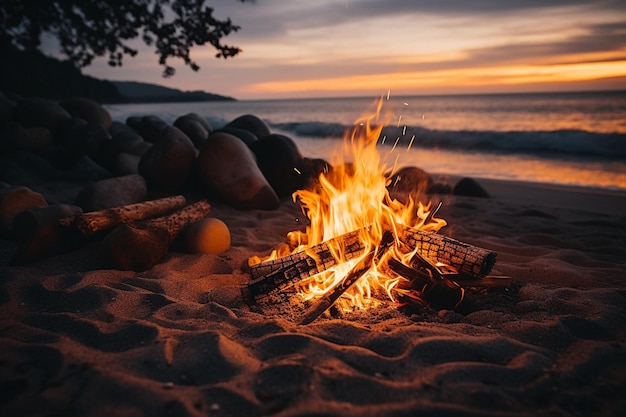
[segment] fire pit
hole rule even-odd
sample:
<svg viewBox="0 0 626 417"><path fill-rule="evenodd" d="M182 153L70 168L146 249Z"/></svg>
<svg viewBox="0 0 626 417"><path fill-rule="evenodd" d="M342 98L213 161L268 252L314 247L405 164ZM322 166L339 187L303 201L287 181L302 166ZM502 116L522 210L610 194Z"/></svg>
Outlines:
<svg viewBox="0 0 626 417"><path fill-rule="evenodd" d="M310 189L297 191L293 196L300 204L310 222L305 231L293 231L288 234L289 249L275 251L265 259L255 257L250 259L251 281L248 286L250 297L257 303L286 303L297 297L305 303L305 310L299 322L306 325L321 315L333 304L342 312L376 307L383 298L397 304L420 303L438 309L454 309L464 298L464 288L458 283L462 279L484 277L491 272L496 256L494 252L452 239L437 233L447 222L437 217L439 207L417 201L410 195L405 203L392 198L388 190L387 166L381 159L376 145L384 124L380 116L383 103L381 98L373 115L358 120L343 140L343 151L332 164L333 168L321 174L318 183Z"/></svg>

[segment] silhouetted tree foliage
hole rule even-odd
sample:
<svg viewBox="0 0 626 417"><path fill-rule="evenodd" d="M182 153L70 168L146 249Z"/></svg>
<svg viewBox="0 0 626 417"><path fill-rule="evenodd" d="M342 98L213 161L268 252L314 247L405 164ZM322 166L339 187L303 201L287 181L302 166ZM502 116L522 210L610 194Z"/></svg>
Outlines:
<svg viewBox="0 0 626 417"><path fill-rule="evenodd" d="M195 72L200 68L190 57L190 49L197 45L211 44L216 50L216 58L230 58L242 51L237 47L222 44L222 38L241 29L228 19L220 20L213 17L213 8L205 5L205 0L84 0L80 1L64 0L0 0L0 41L9 42L21 49L27 50L38 49L41 45L42 34L47 33L58 39L61 50L77 68L88 66L95 57L108 55L110 66L121 66L125 55L136 56L137 50L130 47L127 41L140 37L148 46L154 46L159 58L159 64L164 66L163 76L168 77L175 73L175 69L167 64L169 58L179 58Z"/></svg>

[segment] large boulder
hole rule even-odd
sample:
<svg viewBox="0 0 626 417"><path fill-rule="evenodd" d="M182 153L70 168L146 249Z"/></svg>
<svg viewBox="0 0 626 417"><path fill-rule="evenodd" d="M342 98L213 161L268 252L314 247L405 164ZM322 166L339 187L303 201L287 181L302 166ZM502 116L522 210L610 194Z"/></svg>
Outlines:
<svg viewBox="0 0 626 417"><path fill-rule="evenodd" d="M111 125L112 121L110 113L102 106L96 102L90 99L77 97L64 100L60 104L71 116L82 119L86 121L97 125L107 131Z"/></svg>
<svg viewBox="0 0 626 417"><path fill-rule="evenodd" d="M136 130L142 137L146 141L153 143L157 142L162 135L163 128L164 129L171 126L162 119L157 116L151 115L139 117L130 116L126 121L127 125Z"/></svg>
<svg viewBox="0 0 626 417"><path fill-rule="evenodd" d="M258 140L257 136L256 136L251 132L247 130L239 128L226 126L222 128L215 131L218 132L222 132L227 133L239 138L241 140L249 147Z"/></svg>
<svg viewBox="0 0 626 417"><path fill-rule="evenodd" d="M389 177L389 184L388 188L390 192L401 192L408 193L415 196L426 194L433 181L429 174L419 167L409 166L400 169Z"/></svg>
<svg viewBox="0 0 626 417"><path fill-rule="evenodd" d="M277 208L280 204L279 198L258 167L253 153L241 140L234 136L223 132L218 132L210 135L201 147L196 164L196 169L200 181L211 191L215 193L224 201L238 209L260 209L269 210Z"/></svg>
<svg viewBox="0 0 626 417"><path fill-rule="evenodd" d="M250 148L256 156L258 166L265 177L280 198L291 195L295 191L304 187L307 181L302 172L303 158L294 141L289 137L279 134L271 134L260 139L251 144Z"/></svg>
<svg viewBox="0 0 626 417"><path fill-rule="evenodd" d="M18 101L14 110L14 118L25 127L43 127L48 129L54 133L58 128L71 119L71 115L59 104L50 100L36 97L27 97Z"/></svg>
<svg viewBox="0 0 626 417"><path fill-rule="evenodd" d="M458 182L454 187L452 193L455 195L472 197L485 198L490 198L490 194L473 178L465 177L458 181Z"/></svg>
<svg viewBox="0 0 626 417"><path fill-rule="evenodd" d="M14 121L10 121L0 126L0 151L19 150L34 152L42 152L52 144L53 138L50 130L44 127L24 127L19 123Z"/></svg>
<svg viewBox="0 0 626 417"><path fill-rule="evenodd" d="M247 114L238 117L228 123L225 127L229 128L233 128L242 129L250 132L259 138L269 135L271 133L269 128L266 123L256 116L251 114Z"/></svg>
<svg viewBox="0 0 626 417"><path fill-rule="evenodd" d="M196 150L190 139L179 129L173 126L166 126L161 130L160 135L153 145L142 157L139 163L138 171L146 180L150 188L170 193L175 192L179 192L188 181L193 168L196 155Z"/></svg>
<svg viewBox="0 0 626 417"><path fill-rule="evenodd" d="M137 161L132 169L132 173L138 173L138 162L141 156L154 145L145 141L138 132L125 124L120 122L114 121L111 125L109 132L112 138L104 143L97 157L97 162L114 173L119 175L120 171L118 171L119 165L120 155L133 155L132 159ZM131 173L124 168L122 172ZM127 159L125 156L121 159Z"/></svg>
<svg viewBox="0 0 626 417"><path fill-rule="evenodd" d="M189 113L179 117L174 121L173 125L178 128L188 136L196 148L199 148L202 143L208 138L208 136L213 130L207 121L200 116L194 113Z"/></svg>
<svg viewBox="0 0 626 417"><path fill-rule="evenodd" d="M50 155L53 162L60 168L64 168L74 163L84 156L95 157L103 147L111 138L108 130L103 129L100 125L78 118L73 118L57 130L57 139L56 144Z"/></svg>
<svg viewBox="0 0 626 417"><path fill-rule="evenodd" d="M81 190L76 198L76 205L82 208L85 212L96 211L104 209L138 203L145 200L147 196L147 189L145 181L143 177L137 174L111 178L95 182L90 184Z"/></svg>

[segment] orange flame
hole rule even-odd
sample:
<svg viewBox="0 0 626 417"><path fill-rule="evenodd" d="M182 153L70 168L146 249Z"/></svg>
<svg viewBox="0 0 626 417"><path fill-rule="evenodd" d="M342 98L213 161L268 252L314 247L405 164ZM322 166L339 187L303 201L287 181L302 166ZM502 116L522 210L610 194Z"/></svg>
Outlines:
<svg viewBox="0 0 626 417"><path fill-rule="evenodd" d="M425 230L436 231L447 224L444 220L430 216L430 204L416 203L411 196L403 203L391 197L387 188L390 181L385 175L387 168L377 149L378 139L385 123L381 119L383 98L376 102L376 113L357 120L351 130L344 137L342 150L331 162L333 169L320 175L318 185L313 189L296 191L292 197L301 203L304 213L310 221L304 232L294 231L287 236L294 247L292 253L298 252L343 234L357 230L367 252L377 247L385 230L393 231L397 243L389 255L401 260L409 259L415 252L403 253L399 250L398 227L403 225ZM336 305L343 310L372 307L378 304L372 293L381 292L394 300L391 290L396 286L400 278L384 274L378 267L383 260L373 265L356 283L337 300ZM297 285L301 297L307 301L321 296L338 284L355 264L366 255L349 260L338 246L328 245L337 262L337 266L313 276ZM275 251L268 259L286 255Z"/></svg>

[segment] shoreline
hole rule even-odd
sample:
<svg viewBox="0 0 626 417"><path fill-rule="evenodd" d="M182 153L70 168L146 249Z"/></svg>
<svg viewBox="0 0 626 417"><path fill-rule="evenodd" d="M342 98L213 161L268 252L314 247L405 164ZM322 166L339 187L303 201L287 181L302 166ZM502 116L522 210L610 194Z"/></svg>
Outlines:
<svg viewBox="0 0 626 417"><path fill-rule="evenodd" d="M570 184L545 183L528 181L496 179L472 177L487 190L494 199L500 199L512 202L521 202L545 206L555 209L565 207L569 209L582 210L616 216L626 216L626 190L617 190L590 186ZM459 176L450 176L453 183L463 178Z"/></svg>

